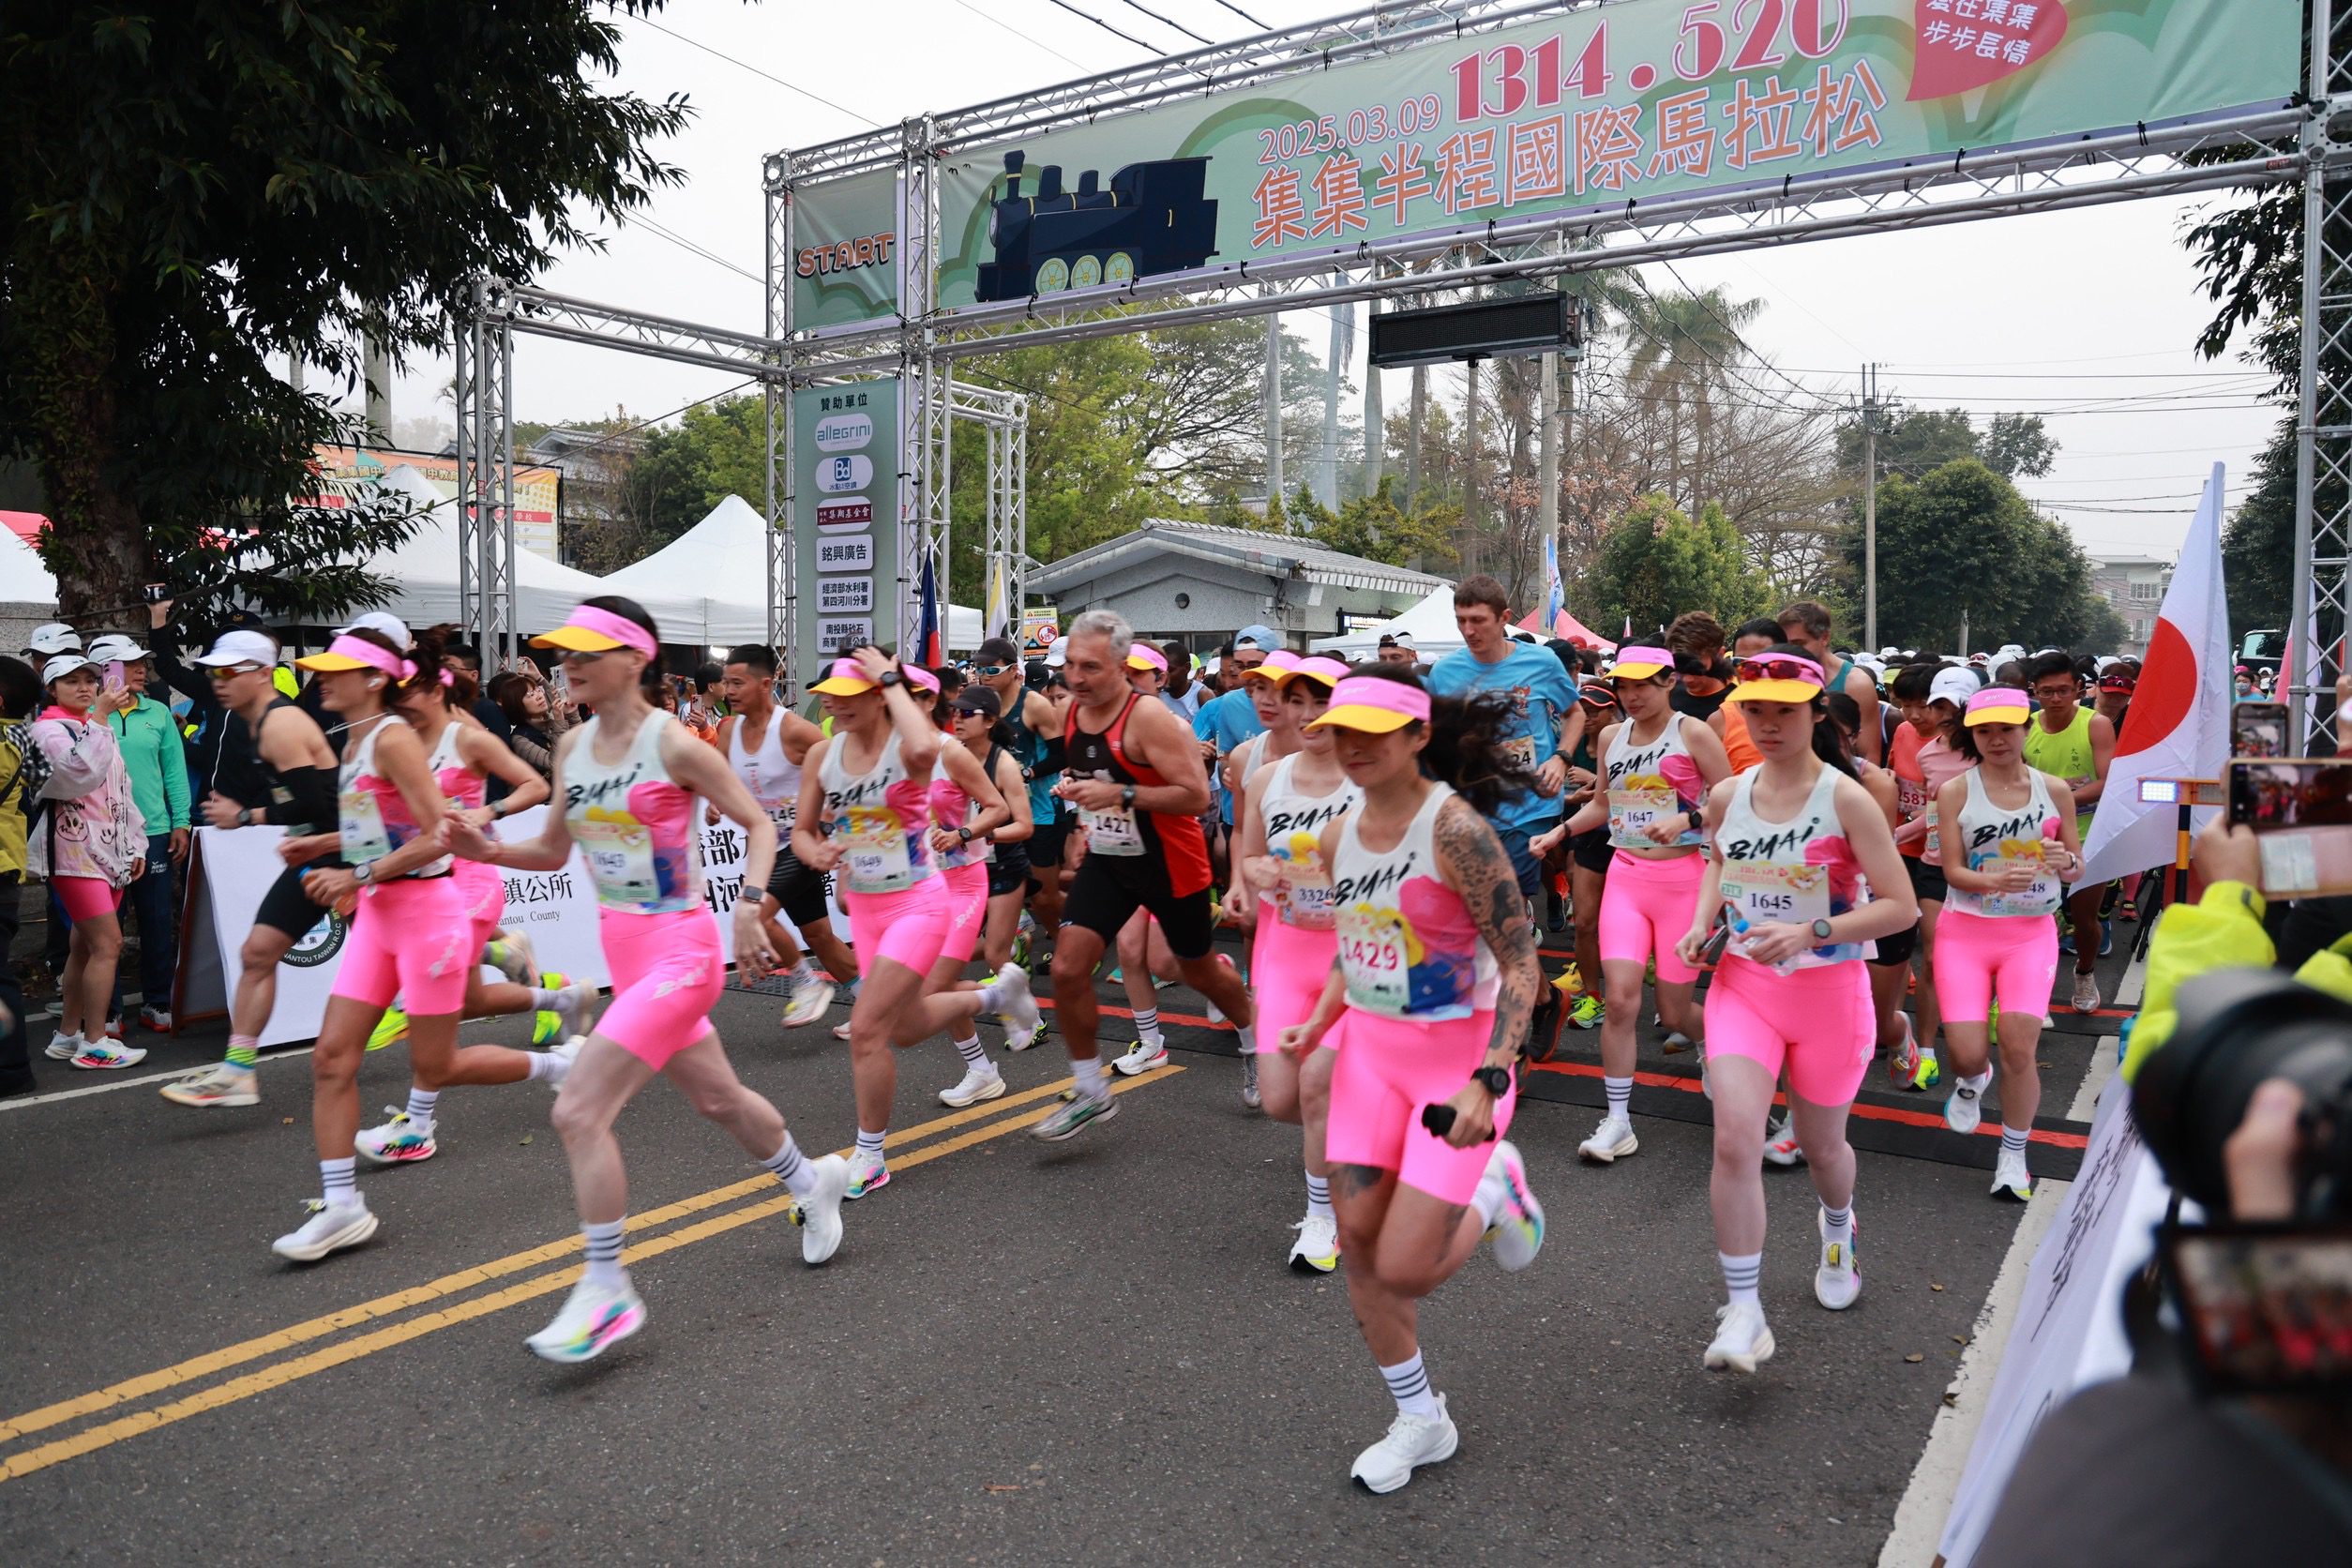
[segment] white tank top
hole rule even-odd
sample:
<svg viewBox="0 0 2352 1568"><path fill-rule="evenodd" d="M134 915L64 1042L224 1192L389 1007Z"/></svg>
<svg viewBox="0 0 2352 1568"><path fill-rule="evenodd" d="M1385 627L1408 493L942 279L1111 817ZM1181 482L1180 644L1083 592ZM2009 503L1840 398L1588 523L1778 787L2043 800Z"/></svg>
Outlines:
<svg viewBox="0 0 2352 1568"><path fill-rule="evenodd" d="M1767 822L1756 810L1752 797L1762 768L1738 775L1714 842L1724 858L1720 892L1733 917L1756 927L1772 921L1806 926L1855 908L1862 896L1862 880L1833 802L1839 772L1824 763L1796 818L1783 822ZM1817 968L1862 957L1863 943L1848 942L1806 949L1781 969ZM1740 937L1734 936L1730 948L1744 957Z"/></svg>
<svg viewBox="0 0 2352 1568"><path fill-rule="evenodd" d="M1324 795L1307 795L1295 791L1293 777L1298 753L1275 762L1260 801L1267 853L1283 865L1287 887L1279 893L1276 905L1282 924L1299 928L1323 930L1334 928L1332 876L1320 854L1320 837L1329 823L1362 803L1361 790L1344 777L1336 789Z"/></svg>
<svg viewBox="0 0 2352 1568"><path fill-rule="evenodd" d="M1339 958L1350 1007L1396 1019L1425 1024L1462 1018L1493 1007L1499 991L1499 966L1457 893L1442 881L1434 849L1434 822L1454 791L1436 783L1395 848L1380 853L1367 850L1356 836L1363 810L1349 810L1341 822L1332 869Z"/></svg>
<svg viewBox="0 0 2352 1568"><path fill-rule="evenodd" d="M631 914L674 912L704 904L695 796L670 777L661 756L662 741L675 720L657 709L644 717L624 756L616 763L603 763L595 756L601 717L591 717L565 760L565 820L587 864L601 907Z"/></svg>
<svg viewBox="0 0 2352 1568"><path fill-rule="evenodd" d="M1604 775L1607 791L1610 841L1616 847L1648 849L1702 844L1702 831L1686 824L1680 837L1662 847L1642 832L1646 826L1689 811L1704 794L1697 788L1698 774L1682 733L1683 715L1671 713L1661 733L1636 747L1631 739L1635 726L1630 719L1619 726L1604 758ZM1696 793L1685 799L1681 785L1690 785Z"/></svg>
<svg viewBox="0 0 2352 1568"><path fill-rule="evenodd" d="M927 783L910 778L901 759L900 738L894 729L887 736L872 769L857 776L848 774L844 761L849 737L837 732L826 749L819 776L823 792L824 832L843 844L842 868L847 891L864 895L902 893L938 873L928 844L929 807Z"/></svg>
<svg viewBox="0 0 2352 1568"><path fill-rule="evenodd" d="M2047 824L2056 817L2044 773L2028 767L2029 800L2014 811L1998 807L1983 787L1981 769L1972 767L1965 775L1967 794L1955 833L1947 836L1952 846L1965 853L1967 868L1988 875L2008 864L2022 863L2032 865L2038 873L2030 887L2018 893L1970 893L1952 886L1945 897L1948 906L1968 913L1992 917L2047 916L2054 913L2062 900L2061 883L2054 873L2042 869Z"/></svg>
<svg viewBox="0 0 2352 1568"><path fill-rule="evenodd" d="M729 736L729 762L776 827L779 837L789 836L792 828L802 779L802 767L787 760L780 738L785 714L779 709L771 712L758 751L746 755L742 742L746 721L739 716Z"/></svg>
<svg viewBox="0 0 2352 1568"><path fill-rule="evenodd" d="M386 725L400 722L386 716L350 745L339 769L339 834L341 858L347 866L371 865L415 839L421 829L397 787L375 770L376 741ZM406 878L434 878L451 871L452 856L444 855L402 874Z"/></svg>

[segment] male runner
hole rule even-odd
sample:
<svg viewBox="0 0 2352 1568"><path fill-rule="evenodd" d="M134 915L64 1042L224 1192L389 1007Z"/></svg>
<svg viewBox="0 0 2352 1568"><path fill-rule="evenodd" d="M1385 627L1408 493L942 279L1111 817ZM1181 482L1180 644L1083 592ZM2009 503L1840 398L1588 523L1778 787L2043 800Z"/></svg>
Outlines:
<svg viewBox="0 0 2352 1568"><path fill-rule="evenodd" d="M1861 711L1860 751L1873 765L1884 764L1883 729L1879 714L1880 693L1869 671L1832 651L1830 639L1832 624L1830 611L1818 601L1798 600L1785 607L1775 619L1786 641L1803 649L1827 671L1828 690L1846 690L1856 701Z"/></svg>

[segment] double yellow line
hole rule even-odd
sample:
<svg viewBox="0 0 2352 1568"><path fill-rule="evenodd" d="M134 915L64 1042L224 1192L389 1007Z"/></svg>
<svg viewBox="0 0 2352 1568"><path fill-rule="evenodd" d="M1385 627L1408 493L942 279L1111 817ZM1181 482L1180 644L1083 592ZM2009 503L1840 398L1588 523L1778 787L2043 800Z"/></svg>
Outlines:
<svg viewBox="0 0 2352 1568"><path fill-rule="evenodd" d="M438 1332L568 1288L578 1275L567 1260L582 1244L576 1234L388 1294L0 1421L0 1447L255 1362L268 1364L170 1400L0 1456L1 1484ZM793 1201L765 1174L704 1192L631 1217L625 1262L636 1263L783 1213ZM1055 1108L1048 1101L1071 1084L1064 1078L890 1134L885 1149L924 1145L890 1158L894 1174L1027 1128ZM451 1301L480 1286L561 1260L565 1266L487 1292ZM357 1326L397 1318L400 1320L295 1355L271 1359ZM1184 1071L1169 1065L1114 1085L1113 1093L1128 1093ZM723 1207L723 1212L650 1237L647 1233L698 1214ZM974 1123L983 1124L933 1142L923 1141ZM412 1309L445 1301L447 1304L405 1318ZM724 1208L758 1193L758 1200Z"/></svg>

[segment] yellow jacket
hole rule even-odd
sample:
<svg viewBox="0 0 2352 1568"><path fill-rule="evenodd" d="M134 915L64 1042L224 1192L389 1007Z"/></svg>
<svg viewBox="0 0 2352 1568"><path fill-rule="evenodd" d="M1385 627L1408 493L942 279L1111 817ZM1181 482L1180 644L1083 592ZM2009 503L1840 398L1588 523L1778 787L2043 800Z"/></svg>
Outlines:
<svg viewBox="0 0 2352 1568"><path fill-rule="evenodd" d="M2127 1082L2133 1080L2142 1063L2169 1040L2179 1022L2175 1002L2179 987L2205 972L2224 967L2269 968L2275 960L2275 947L2262 925L2266 905L2260 892L2241 882L2221 882L2208 887L2197 904L2166 907L2150 940L2148 974L2140 1013L2133 1026L2121 1070ZM2352 1003L2352 957L2336 948L2313 955L2295 976L2300 983Z"/></svg>

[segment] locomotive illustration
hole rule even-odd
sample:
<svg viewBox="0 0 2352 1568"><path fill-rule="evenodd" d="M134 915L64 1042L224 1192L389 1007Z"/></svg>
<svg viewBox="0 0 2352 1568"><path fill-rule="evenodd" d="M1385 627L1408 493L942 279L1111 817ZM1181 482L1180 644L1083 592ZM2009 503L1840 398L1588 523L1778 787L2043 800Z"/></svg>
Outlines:
<svg viewBox="0 0 2352 1568"><path fill-rule="evenodd" d="M1093 169L1079 174L1076 189L1063 188L1060 165L1044 166L1032 195L1020 192L1026 155L1016 150L1005 155L1005 195L994 203L988 232L995 258L977 266L976 299L985 302L1084 288L1200 265L1216 251L1216 202L1204 198L1206 157L1132 163L1116 171L1104 189Z"/></svg>

